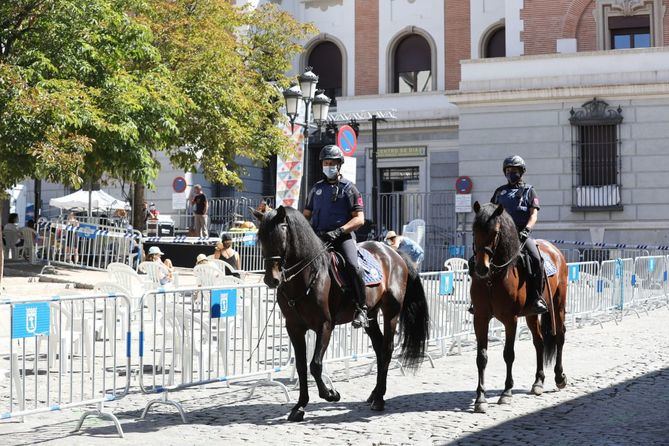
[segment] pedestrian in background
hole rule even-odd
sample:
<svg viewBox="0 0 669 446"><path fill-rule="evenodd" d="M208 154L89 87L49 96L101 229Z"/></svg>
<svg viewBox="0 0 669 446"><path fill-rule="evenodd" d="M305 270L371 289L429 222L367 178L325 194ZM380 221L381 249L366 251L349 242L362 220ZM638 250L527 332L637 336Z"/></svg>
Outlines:
<svg viewBox="0 0 669 446"><path fill-rule="evenodd" d="M198 184L194 186L194 196L192 202L194 206L194 221L195 231L198 237L208 237L208 201L206 195L203 193L201 185Z"/></svg>
<svg viewBox="0 0 669 446"><path fill-rule="evenodd" d="M415 264L418 265L424 260L424 250L418 243L407 237L395 234L397 233L391 230L386 233L385 240L387 244L395 249L408 255Z"/></svg>

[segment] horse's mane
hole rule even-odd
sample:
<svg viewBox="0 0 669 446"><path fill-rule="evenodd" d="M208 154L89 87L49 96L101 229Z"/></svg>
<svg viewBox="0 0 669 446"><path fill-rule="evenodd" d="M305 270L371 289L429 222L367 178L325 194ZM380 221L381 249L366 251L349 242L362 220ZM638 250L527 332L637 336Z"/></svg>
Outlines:
<svg viewBox="0 0 669 446"><path fill-rule="evenodd" d="M501 215L494 215L499 205L491 203L486 203L481 206L480 211L476 214L473 225L474 233L478 230L484 233L489 233L493 232L496 224L500 225L500 234L495 255L500 256L495 261L505 261L509 260L511 256L517 254L520 248L520 242L515 224L510 215L504 210ZM511 266L515 263L511 261Z"/></svg>
<svg viewBox="0 0 669 446"><path fill-rule="evenodd" d="M279 213L284 213L289 234L286 255L286 260L292 262L298 261L304 259L311 259L323 250L324 246L322 241L316 235L313 229L301 212L291 207L284 207L280 209L274 209L267 212L261 222L258 235L261 243L267 246L278 241L281 236L279 224L284 222L276 218ZM327 266L326 256L319 256L312 264L318 268Z"/></svg>

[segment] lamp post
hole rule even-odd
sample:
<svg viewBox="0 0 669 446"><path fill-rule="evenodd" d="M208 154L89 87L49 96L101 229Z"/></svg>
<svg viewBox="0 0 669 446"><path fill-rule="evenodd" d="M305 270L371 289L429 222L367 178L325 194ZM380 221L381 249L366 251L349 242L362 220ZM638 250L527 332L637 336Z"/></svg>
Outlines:
<svg viewBox="0 0 669 446"><path fill-rule="evenodd" d="M299 113L299 101L302 100L305 106L303 130L304 138L303 175L300 193L300 204L303 208L305 204L308 184L309 160L310 108L313 104L313 113L315 122L320 126L322 122L326 121L330 103L330 99L322 93L316 96L316 88L318 81L318 76L311 71L311 67L307 67L304 73L298 76L299 87L295 85L283 91L286 107L286 113L289 118L291 125L291 132L294 132L294 125Z"/></svg>

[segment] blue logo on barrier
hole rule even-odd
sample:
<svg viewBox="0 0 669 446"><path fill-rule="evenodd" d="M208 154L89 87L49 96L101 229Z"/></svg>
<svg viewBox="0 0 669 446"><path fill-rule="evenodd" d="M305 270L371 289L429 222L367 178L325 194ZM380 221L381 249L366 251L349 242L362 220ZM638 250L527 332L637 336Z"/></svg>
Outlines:
<svg viewBox="0 0 669 446"><path fill-rule="evenodd" d="M48 334L50 329L50 311L48 302L40 302L36 303L17 304L12 307L12 330L11 335L12 339L17 339L37 336L43 334Z"/></svg>
<svg viewBox="0 0 669 446"><path fill-rule="evenodd" d="M665 270L664 273L663 278L664 282L667 282L668 280L668 271Z"/></svg>
<svg viewBox="0 0 669 446"><path fill-rule="evenodd" d="M571 282L575 282L579 280L580 274L580 265L569 265L568 276L568 280Z"/></svg>
<svg viewBox="0 0 669 446"><path fill-rule="evenodd" d="M604 283L605 282L601 279L598 279L597 282L596 292L599 294L603 293Z"/></svg>
<svg viewBox="0 0 669 446"><path fill-rule="evenodd" d="M464 258L465 254L465 246L463 245L453 245L449 246L448 251L450 257L457 257Z"/></svg>
<svg viewBox="0 0 669 446"><path fill-rule="evenodd" d="M653 273L655 269L655 259L650 257L648 266L650 274L651 273Z"/></svg>
<svg viewBox="0 0 669 446"><path fill-rule="evenodd" d="M77 231L79 236L83 238L91 239L95 239L96 237L96 233L98 229L98 226L90 224L80 224Z"/></svg>
<svg viewBox="0 0 669 446"><path fill-rule="evenodd" d="M236 316L237 291L236 289L219 289L211 291L211 318L232 317Z"/></svg>
<svg viewBox="0 0 669 446"><path fill-rule="evenodd" d="M440 274L439 291L439 295L449 295L453 294L454 288L454 276L453 272L443 272Z"/></svg>
<svg viewBox="0 0 669 446"><path fill-rule="evenodd" d="M251 234L247 234L243 236L242 242L243 246L251 246L251 247L256 245L256 234L252 233Z"/></svg>

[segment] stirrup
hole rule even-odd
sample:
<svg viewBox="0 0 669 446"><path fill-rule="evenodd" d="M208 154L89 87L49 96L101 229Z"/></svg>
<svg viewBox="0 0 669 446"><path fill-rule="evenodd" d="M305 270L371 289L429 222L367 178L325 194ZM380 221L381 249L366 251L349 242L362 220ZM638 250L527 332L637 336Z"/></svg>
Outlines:
<svg viewBox="0 0 669 446"><path fill-rule="evenodd" d="M358 308L355 313L353 318L352 323L353 328L369 328L369 319L367 313L365 309Z"/></svg>

